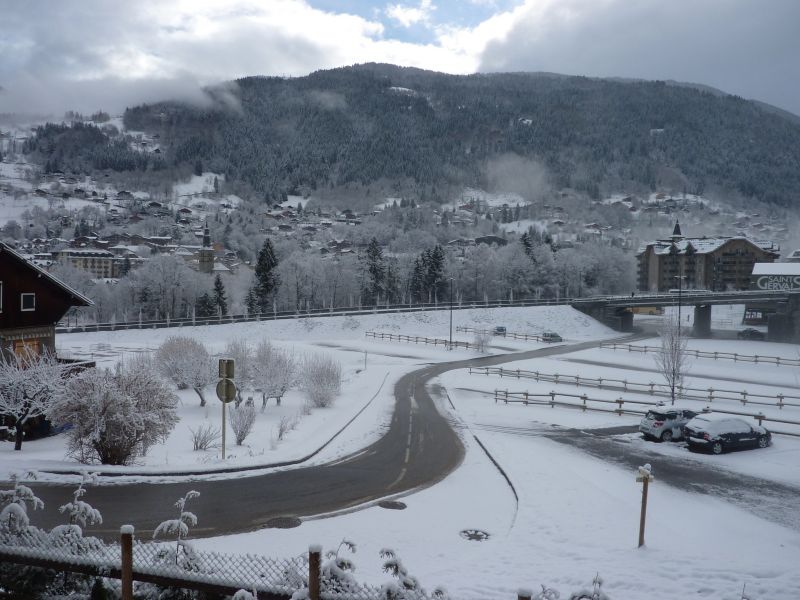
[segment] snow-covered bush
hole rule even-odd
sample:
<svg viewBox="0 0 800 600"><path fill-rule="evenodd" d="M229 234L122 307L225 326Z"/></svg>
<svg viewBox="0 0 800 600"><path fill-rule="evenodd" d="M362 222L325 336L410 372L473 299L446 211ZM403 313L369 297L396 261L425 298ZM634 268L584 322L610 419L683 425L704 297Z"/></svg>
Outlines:
<svg viewBox="0 0 800 600"><path fill-rule="evenodd" d="M217 373L212 359L204 345L195 339L182 336L173 336L166 339L155 353L155 360L160 373L175 384L180 389L192 389L198 394L201 406L206 406L204 388L216 381Z"/></svg>
<svg viewBox="0 0 800 600"><path fill-rule="evenodd" d="M59 512L68 515L68 523L53 528L50 533L52 543L54 547L66 549L72 554L84 554L101 545L98 539L91 537L86 539L83 535L83 529L88 525L102 524L103 520L100 512L82 499L86 493L85 484L94 480L91 476L84 474L80 484L73 493L73 500L59 507Z"/></svg>
<svg viewBox="0 0 800 600"><path fill-rule="evenodd" d="M247 401L237 406L231 404L228 408L229 420L231 428L234 433L236 445L241 445L246 438L251 432L256 418L256 410L251 401Z"/></svg>
<svg viewBox="0 0 800 600"><path fill-rule="evenodd" d="M122 465L130 464L136 457L145 455L151 446L166 439L178 420L176 413L177 397L158 376L150 361L137 357L129 362L117 366L115 370L89 369L69 380L62 397L51 409L49 416L54 423L71 427L67 431L69 452L82 463L99 462L103 464Z"/></svg>
<svg viewBox="0 0 800 600"><path fill-rule="evenodd" d="M295 429L299 421L298 416L291 417L289 416L282 416L278 424L277 437L278 440L283 440L287 433Z"/></svg>
<svg viewBox="0 0 800 600"><path fill-rule="evenodd" d="M297 363L292 353L273 347L268 341L262 341L257 347L254 354L252 366L253 382L256 389L261 390L262 396L262 412L265 408L267 400L274 397L279 405L284 394L296 383L297 369Z"/></svg>
<svg viewBox="0 0 800 600"><path fill-rule="evenodd" d="M166 545L161 548L158 555L158 559L165 564L173 564L191 571L199 570L195 553L193 547L185 539L189 533L189 528L197 525L197 518L194 513L186 510L186 505L188 501L200 496L199 492L192 490L176 501L175 505L178 509L178 517L161 522L154 531L153 540L162 537L175 537L176 541L174 548Z"/></svg>
<svg viewBox="0 0 800 600"><path fill-rule="evenodd" d="M355 565L351 559L340 552L345 549L353 554L357 551L355 543L347 539L343 539L335 551L328 551L326 554L326 560L323 561L320 568L320 574L323 590L328 593L337 592L344 592L354 590L359 586L352 573L355 571Z"/></svg>
<svg viewBox="0 0 800 600"><path fill-rule="evenodd" d="M0 490L0 534L18 535L26 531L30 525L28 513L29 508L35 510L44 508L44 503L34 493L31 488L21 483L18 474L12 474L11 478L14 484L13 488L9 490Z"/></svg>
<svg viewBox="0 0 800 600"><path fill-rule="evenodd" d="M217 445L217 443L221 436L219 428L214 425L209 423L210 424L200 425L197 429L189 428L191 435L193 446L193 450L197 451L202 450L207 450Z"/></svg>
<svg viewBox="0 0 800 600"><path fill-rule="evenodd" d="M303 361L301 377L303 388L313 406L317 408L322 408L330 406L341 388L341 364L328 355L312 354L305 357Z"/></svg>
<svg viewBox="0 0 800 600"><path fill-rule="evenodd" d="M46 415L55 399L57 398L64 386L64 368L50 352L38 355L31 354L0 356L0 414L10 420L15 428L15 450L21 450L23 439L23 428L28 421Z"/></svg>

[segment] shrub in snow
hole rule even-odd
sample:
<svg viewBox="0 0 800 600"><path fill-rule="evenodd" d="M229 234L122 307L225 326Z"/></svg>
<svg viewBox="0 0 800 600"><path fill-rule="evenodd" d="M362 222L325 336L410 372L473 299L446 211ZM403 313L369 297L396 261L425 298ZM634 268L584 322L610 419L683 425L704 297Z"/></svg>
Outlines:
<svg viewBox="0 0 800 600"><path fill-rule="evenodd" d="M293 430L297 426L298 422L298 416L291 417L287 416L282 416L278 424L277 437L278 440L283 440L287 433Z"/></svg>
<svg viewBox="0 0 800 600"><path fill-rule="evenodd" d="M560 593L556 590L549 588L544 585L541 585L542 590L534 595L532 596L532 600L560 600Z"/></svg>
<svg viewBox="0 0 800 600"><path fill-rule="evenodd" d="M345 549L353 554L357 551L355 543L344 538L335 551L329 551L326 555L326 559L322 563L320 569L321 586L324 591L330 593L351 591L357 589L358 585L352 574L355 570L355 566L352 560L345 556L339 554Z"/></svg>
<svg viewBox="0 0 800 600"><path fill-rule="evenodd" d="M236 406L230 404L228 410L230 427L234 433L236 441L236 445L241 445L246 438L251 433L256 417L256 411L251 400Z"/></svg>
<svg viewBox="0 0 800 600"><path fill-rule="evenodd" d="M416 577L411 576L393 549L382 548L379 555L384 559L383 570L391 574L396 580L385 584L381 586L381 597L390 600L409 600L428 597L425 590L421 587ZM430 597L444 599L449 598L444 588L435 588Z"/></svg>
<svg viewBox="0 0 800 600"><path fill-rule="evenodd" d="M30 526L28 511L29 507L35 510L44 508L44 504L33 492L31 488L21 483L18 474L12 474L11 478L14 484L13 488L9 490L0 490L0 534L18 535L27 531Z"/></svg>
<svg viewBox="0 0 800 600"><path fill-rule="evenodd" d="M220 429L214 425L209 423L210 424L200 425L197 429L189 428L191 435L193 446L193 451L206 450L217 446L217 443L221 436Z"/></svg>
<svg viewBox="0 0 800 600"><path fill-rule="evenodd" d="M256 347L252 362L253 384L257 390L261 390L262 396L262 412L265 408L267 400L274 397L279 405L284 394L296 383L297 365L293 354L274 347L269 342L263 341Z"/></svg>
<svg viewBox="0 0 800 600"><path fill-rule="evenodd" d="M89 369L69 380L62 398L51 409L49 416L55 424L71 426L67 432L69 452L82 463L99 462L103 464L126 465L139 456L143 456L153 444L165 440L177 421L176 411L177 397L157 375L146 360L136 358L129 362L117 366L115 370Z"/></svg>
<svg viewBox="0 0 800 600"><path fill-rule="evenodd" d="M188 337L174 336L166 339L156 352L155 359L159 372L176 385L180 389L193 389L199 396L201 406L206 406L204 388L216 381L217 373L212 359L204 345L196 340Z"/></svg>
<svg viewBox="0 0 800 600"><path fill-rule="evenodd" d="M178 517L161 522L154 531L153 540L162 537L175 537L176 543L174 547L165 545L159 552L158 557L160 561L166 564L173 564L190 571L199 571L199 566L194 549L185 539L189 533L189 528L197 525L197 518L195 514L186 510L186 504L190 500L200 496L199 492L192 490L176 501L175 505L178 509Z"/></svg>
<svg viewBox="0 0 800 600"><path fill-rule="evenodd" d="M55 399L59 396L64 385L64 368L56 359L54 355L47 353L41 355L25 354L0 357L0 414L5 416L15 428L15 450L21 450L23 439L23 428L28 421L46 415Z"/></svg>
<svg viewBox="0 0 800 600"><path fill-rule="evenodd" d="M611 600L602 590L603 579L601 577L598 572L592 582L592 590L584 589L580 590L574 593L570 596L570 600Z"/></svg>
<svg viewBox="0 0 800 600"><path fill-rule="evenodd" d="M330 356L314 354L304 357L302 368L302 385L313 407L322 408L330 406L341 388L341 364Z"/></svg>
<svg viewBox="0 0 800 600"><path fill-rule="evenodd" d="M234 360L234 376L233 380L237 388L237 404L242 401L242 391L253 386L253 350L245 340L232 340L227 343L224 352L225 357L229 358Z"/></svg>
<svg viewBox="0 0 800 600"><path fill-rule="evenodd" d="M73 554L84 554L93 549L97 548L101 545L96 538L84 538L83 529L88 525L102 524L102 514L83 499L86 492L84 485L94 479L84 473L80 484L73 493L73 500L59 507L59 512L68 515L68 523L54 527L50 533L52 543L55 547L65 549Z"/></svg>

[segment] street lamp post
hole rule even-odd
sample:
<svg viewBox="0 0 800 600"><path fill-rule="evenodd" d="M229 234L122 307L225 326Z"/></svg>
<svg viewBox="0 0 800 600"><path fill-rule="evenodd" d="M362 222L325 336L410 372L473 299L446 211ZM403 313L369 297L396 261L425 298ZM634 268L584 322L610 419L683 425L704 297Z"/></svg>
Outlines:
<svg viewBox="0 0 800 600"><path fill-rule="evenodd" d="M449 307L450 311L449 318L449 344L448 349L452 349L453 340L452 342L453 325L453 277L449 277L449 297L450 295L449 302L450 306Z"/></svg>
<svg viewBox="0 0 800 600"><path fill-rule="evenodd" d="M682 324L682 315L681 311L682 307L682 282L685 277L684 275L677 275L673 276L678 280L678 331L680 335Z"/></svg>

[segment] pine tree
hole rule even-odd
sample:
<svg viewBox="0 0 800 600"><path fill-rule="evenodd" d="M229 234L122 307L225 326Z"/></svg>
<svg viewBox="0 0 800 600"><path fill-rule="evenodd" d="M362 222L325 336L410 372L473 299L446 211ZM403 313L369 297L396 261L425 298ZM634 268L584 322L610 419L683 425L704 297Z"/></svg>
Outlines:
<svg viewBox="0 0 800 600"><path fill-rule="evenodd" d="M219 273L217 273L215 277L214 283L213 300L216 310L218 310L221 315L226 315L228 310L227 301L225 294L225 289Z"/></svg>
<svg viewBox="0 0 800 600"><path fill-rule="evenodd" d="M364 284L364 289L362 293L365 304L376 304L385 291L386 266L381 248L376 238L373 237L368 246L363 260L366 271L366 276Z"/></svg>
<svg viewBox="0 0 800 600"><path fill-rule="evenodd" d="M210 294L206 292L197 299L195 303L195 313L197 317L208 317L216 315L217 306L214 300Z"/></svg>
<svg viewBox="0 0 800 600"><path fill-rule="evenodd" d="M425 284L425 270L422 255L415 260L409 287L410 301L413 303L426 301Z"/></svg>
<svg viewBox="0 0 800 600"><path fill-rule="evenodd" d="M218 178L219 177L215 176L213 182L214 191L215 193L219 193L219 183Z"/></svg>
<svg viewBox="0 0 800 600"><path fill-rule="evenodd" d="M253 304L247 308L252 312L267 312L269 304L280 283L279 277L276 271L278 263L271 240L267 238L258 255L255 270L255 282L248 300Z"/></svg>

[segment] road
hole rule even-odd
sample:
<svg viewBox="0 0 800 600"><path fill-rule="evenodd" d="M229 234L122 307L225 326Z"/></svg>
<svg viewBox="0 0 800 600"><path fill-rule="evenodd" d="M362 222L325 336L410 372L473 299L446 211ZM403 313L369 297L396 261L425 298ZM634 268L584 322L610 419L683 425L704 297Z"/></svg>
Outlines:
<svg viewBox="0 0 800 600"><path fill-rule="evenodd" d="M199 523L192 530L193 535L204 537L250 531L269 526L270 520L281 517L307 517L346 510L378 499L432 485L442 479L459 465L464 455L463 444L447 419L439 411L425 386L429 381L447 371L472 366L490 366L511 361L569 353L599 346L599 341L557 346L529 351L433 364L405 375L395 385L396 406L389 428L381 438L364 449L332 463L257 474L243 474L235 479L150 484L144 483L91 486L85 499L103 513L104 522L100 527L87 527L87 533L109 538L118 536L120 525L130 523L136 527L138 537L145 539L162 520L175 517L174 502L189 490L200 491L200 497L192 501L189 509L198 515ZM45 511L37 511L32 521L38 526L48 528L65 521L56 508L71 499L72 485L40 483L31 485L45 504ZM642 336L631 336L625 340L637 339Z"/></svg>

